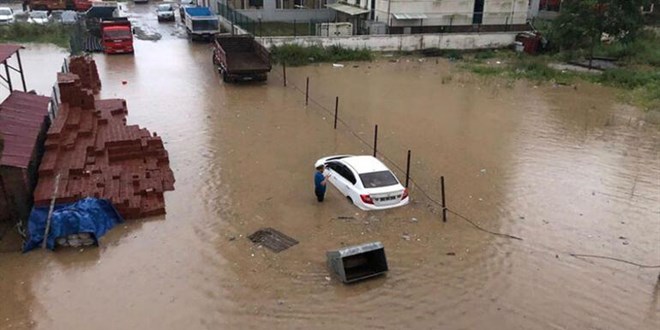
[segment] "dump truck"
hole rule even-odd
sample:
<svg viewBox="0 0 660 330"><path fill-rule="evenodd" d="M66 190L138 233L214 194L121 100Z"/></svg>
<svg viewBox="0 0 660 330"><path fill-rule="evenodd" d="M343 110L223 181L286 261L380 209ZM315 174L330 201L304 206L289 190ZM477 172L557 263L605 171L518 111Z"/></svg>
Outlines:
<svg viewBox="0 0 660 330"><path fill-rule="evenodd" d="M59 10L65 10L86 11L92 6L92 2L89 0L29 0L28 3L31 10L44 10L48 11Z"/></svg>
<svg viewBox="0 0 660 330"><path fill-rule="evenodd" d="M107 54L126 53L133 53L133 33L130 21L125 17L121 17L121 13L120 8L117 2L106 1L102 2L96 2L85 12L85 23L88 33L94 44L93 51L102 51Z"/></svg>
<svg viewBox="0 0 660 330"><path fill-rule="evenodd" d="M72 4L70 9L81 12L86 11L92 6L92 1L88 0L72 0L71 3Z"/></svg>
<svg viewBox="0 0 660 330"><path fill-rule="evenodd" d="M247 81L247 80L264 81L267 79L267 73L272 69L270 54L268 50L258 42L251 35L219 35L214 38L213 62L217 67L219 72L222 76L224 82Z"/></svg>
<svg viewBox="0 0 660 330"><path fill-rule="evenodd" d="M67 9L67 0L29 0L28 4L29 4L31 10L44 10L48 11L57 10L63 10Z"/></svg>
<svg viewBox="0 0 660 330"><path fill-rule="evenodd" d="M184 21L187 33L192 40L201 39L208 40L220 32L219 25L219 19L208 7L187 7L183 10L185 14Z"/></svg>
<svg viewBox="0 0 660 330"><path fill-rule="evenodd" d="M101 39L104 53L108 54L127 53L134 53L133 42L133 36L131 24L128 18L118 17L116 18L108 18L102 19L100 24L101 28Z"/></svg>

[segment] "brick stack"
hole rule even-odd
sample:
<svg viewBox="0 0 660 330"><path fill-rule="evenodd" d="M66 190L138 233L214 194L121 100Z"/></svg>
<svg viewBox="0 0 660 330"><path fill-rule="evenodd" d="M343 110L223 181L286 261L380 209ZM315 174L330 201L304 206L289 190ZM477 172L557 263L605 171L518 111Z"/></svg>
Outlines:
<svg viewBox="0 0 660 330"><path fill-rule="evenodd" d="M62 102L58 115L49 130L45 144L46 151L39 169L39 181L34 194L35 205L48 205L52 197L57 174L61 174L57 199L58 203L74 202L85 197L103 198L110 200L124 218L130 219L165 214L165 206L163 193L174 189L174 176L169 164L168 154L160 137L136 125L126 125L127 108L124 99L95 100L92 92L94 75L88 73L87 83L73 73L58 74L58 81ZM89 72L79 64L76 72ZM86 65L91 68L93 61L85 60ZM72 59L71 63L79 63Z"/></svg>
<svg viewBox="0 0 660 330"><path fill-rule="evenodd" d="M79 77L83 88L90 89L95 95L99 92L101 88L101 82L99 77L97 68L95 62L91 56L75 56L70 58L69 65L69 71Z"/></svg>

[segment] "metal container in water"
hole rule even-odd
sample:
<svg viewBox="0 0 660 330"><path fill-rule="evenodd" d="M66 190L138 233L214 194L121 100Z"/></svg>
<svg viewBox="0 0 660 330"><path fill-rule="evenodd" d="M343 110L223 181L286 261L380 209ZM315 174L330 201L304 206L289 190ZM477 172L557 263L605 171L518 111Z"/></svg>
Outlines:
<svg viewBox="0 0 660 330"><path fill-rule="evenodd" d="M380 242L372 242L327 252L327 263L332 272L336 274L345 283L350 283L358 281L383 274L388 271L388 267L383 244Z"/></svg>

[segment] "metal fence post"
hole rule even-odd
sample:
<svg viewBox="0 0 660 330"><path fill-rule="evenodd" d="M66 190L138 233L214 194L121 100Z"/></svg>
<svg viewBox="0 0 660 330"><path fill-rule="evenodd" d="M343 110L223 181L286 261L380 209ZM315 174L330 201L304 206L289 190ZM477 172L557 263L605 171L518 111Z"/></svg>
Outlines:
<svg viewBox="0 0 660 330"><path fill-rule="evenodd" d="M377 149L378 131L378 126L376 123L375 127L374 136L374 144L373 155L375 158L377 153Z"/></svg>
<svg viewBox="0 0 660 330"><path fill-rule="evenodd" d="M306 107L308 105L309 97L309 77L307 77L306 80L306 86L305 99L305 103Z"/></svg>
<svg viewBox="0 0 660 330"><path fill-rule="evenodd" d="M445 196L445 191L444 176L441 176L441 194L442 210L443 222L446 222L447 220L447 212Z"/></svg>
<svg viewBox="0 0 660 330"><path fill-rule="evenodd" d="M336 129L337 128L338 112L339 97L337 95L335 105L334 122L334 129Z"/></svg>
<svg viewBox="0 0 660 330"><path fill-rule="evenodd" d="M409 184L410 170L411 152L411 150L408 150L407 155L406 175L405 187L408 188Z"/></svg>

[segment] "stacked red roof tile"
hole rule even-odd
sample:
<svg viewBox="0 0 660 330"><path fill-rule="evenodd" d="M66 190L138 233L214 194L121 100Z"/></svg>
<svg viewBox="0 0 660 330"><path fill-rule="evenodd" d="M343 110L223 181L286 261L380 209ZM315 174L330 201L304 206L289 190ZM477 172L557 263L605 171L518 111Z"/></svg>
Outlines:
<svg viewBox="0 0 660 330"><path fill-rule="evenodd" d="M165 214L163 193L174 189L174 176L169 164L168 154L160 137L136 125L126 125L127 108L124 99L95 100L94 91L100 90L100 82L94 61L88 57L73 57L70 62L70 73L58 73L58 82L62 103L55 119L48 132L45 144L46 151L39 169L39 182L34 194L35 205L47 205L53 197L56 175L60 175L59 191L57 195L57 203L73 202L84 197L104 198L110 200L122 216L128 219Z"/></svg>

